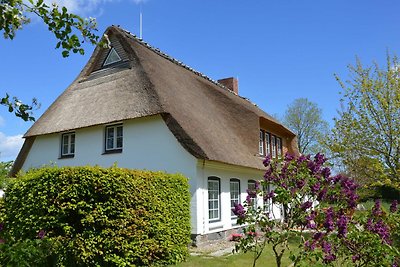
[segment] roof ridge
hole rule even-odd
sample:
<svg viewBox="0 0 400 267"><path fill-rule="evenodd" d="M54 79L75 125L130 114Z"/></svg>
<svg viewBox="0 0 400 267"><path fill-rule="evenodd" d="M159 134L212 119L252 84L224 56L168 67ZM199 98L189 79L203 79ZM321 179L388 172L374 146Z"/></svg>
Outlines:
<svg viewBox="0 0 400 267"><path fill-rule="evenodd" d="M178 60L162 51L158 48L152 46L141 38L127 30L120 27L121 26L115 25L111 25L121 30L126 34L133 38L139 43L149 49L166 59L176 64L177 65L182 67L207 80L212 83L229 92L241 98L242 99L247 101L257 107L258 107L258 105L252 102L247 98L239 95L234 92L227 87L223 85L217 81L198 71L189 66L181 61Z"/></svg>

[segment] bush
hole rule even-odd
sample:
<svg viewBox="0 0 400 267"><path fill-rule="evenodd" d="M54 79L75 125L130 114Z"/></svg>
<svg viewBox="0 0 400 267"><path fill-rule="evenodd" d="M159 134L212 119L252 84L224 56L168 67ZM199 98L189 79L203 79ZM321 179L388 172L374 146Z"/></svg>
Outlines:
<svg viewBox="0 0 400 267"><path fill-rule="evenodd" d="M130 170L117 168L83 167L69 167L67 168L45 168L29 172L10 185L5 195L5 216L4 229L7 234L6 239L7 246L14 246L19 243L37 239L39 232L41 239L48 239L55 244L49 252L49 257L56 259L58 265L89 266L129 266L133 265L172 264L184 260L188 254L187 246L190 241L190 198L188 180L180 175L173 175L157 172Z"/></svg>

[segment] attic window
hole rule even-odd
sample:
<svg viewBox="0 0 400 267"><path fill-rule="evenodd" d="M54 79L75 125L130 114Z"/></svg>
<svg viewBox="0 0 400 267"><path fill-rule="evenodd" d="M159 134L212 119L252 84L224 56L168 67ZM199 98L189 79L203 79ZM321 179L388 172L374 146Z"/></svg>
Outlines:
<svg viewBox="0 0 400 267"><path fill-rule="evenodd" d="M113 48L111 48L110 52L108 54L106 59L103 64L103 67L117 62L121 61L121 57L118 55L117 51Z"/></svg>

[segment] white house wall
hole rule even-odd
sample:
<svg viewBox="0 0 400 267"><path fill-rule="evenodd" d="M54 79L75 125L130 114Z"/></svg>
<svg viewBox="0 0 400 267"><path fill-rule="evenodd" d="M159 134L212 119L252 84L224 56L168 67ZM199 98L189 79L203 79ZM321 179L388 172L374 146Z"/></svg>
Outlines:
<svg viewBox="0 0 400 267"><path fill-rule="evenodd" d="M199 218L197 229L201 230L201 234L206 234L240 227L235 219L231 217L230 196L230 179L235 178L240 180L240 200L242 205L247 196L248 182L250 180L259 180L263 179L264 171L259 171L247 168L220 163L198 160L198 175L199 187L197 196L198 202L197 218ZM210 223L208 215L208 177L216 177L220 178L220 187L221 191L220 198L221 202L220 211L220 221ZM275 205L272 208L272 217L276 219L281 219L281 208ZM262 197L258 197L257 202L257 206L263 206L263 201Z"/></svg>
<svg viewBox="0 0 400 267"><path fill-rule="evenodd" d="M197 175L196 170L197 160L182 147L167 127L160 115L150 117L131 120L123 122L123 153L104 154L104 139L105 125L78 129L75 132L75 154L73 158L60 158L61 140L61 134L53 134L37 137L32 147L22 168L24 170L34 167L39 167L45 165L70 166L74 166L97 165L105 167L109 167L115 164L120 167L136 169L144 169L156 171L164 171L168 173L180 173L189 178L191 193L191 209L192 233L197 233L196 190L197 184L195 179Z"/></svg>

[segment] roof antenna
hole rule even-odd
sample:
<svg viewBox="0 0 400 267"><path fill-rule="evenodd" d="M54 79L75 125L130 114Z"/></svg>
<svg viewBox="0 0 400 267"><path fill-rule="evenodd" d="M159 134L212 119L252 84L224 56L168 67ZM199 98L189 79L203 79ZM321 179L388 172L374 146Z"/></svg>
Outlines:
<svg viewBox="0 0 400 267"><path fill-rule="evenodd" d="M140 36L139 34L140 39L143 39L142 33L143 35L142 26L142 11L140 11Z"/></svg>

